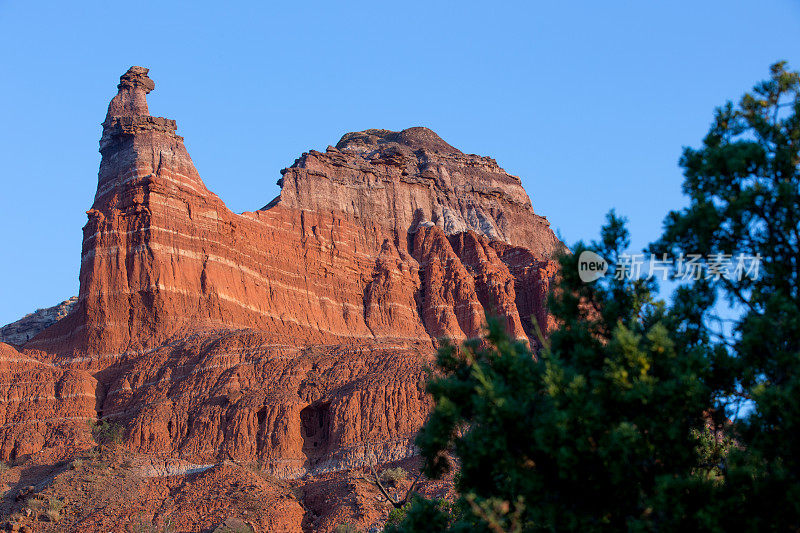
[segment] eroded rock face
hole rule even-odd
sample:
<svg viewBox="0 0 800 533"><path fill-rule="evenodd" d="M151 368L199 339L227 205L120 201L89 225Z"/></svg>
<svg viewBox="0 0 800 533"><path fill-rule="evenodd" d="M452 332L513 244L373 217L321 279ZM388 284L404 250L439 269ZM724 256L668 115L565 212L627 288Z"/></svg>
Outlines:
<svg viewBox="0 0 800 533"><path fill-rule="evenodd" d="M0 458L5 461L22 457L50 448L62 450L62 455L68 452L67 448L78 449L88 446L91 440L88 422L96 419L98 380L89 373L82 370L60 367L37 358L35 354L21 353L8 344L0 343Z"/></svg>
<svg viewBox="0 0 800 533"><path fill-rule="evenodd" d="M556 269L550 256L561 247L545 219L535 214L518 178L509 175L490 158L460 153L427 128L349 133L324 153L311 150L282 172L281 195L261 210L236 215L205 187L172 120L150 116L145 95L155 88L146 68L132 67L122 78L103 125L98 188L84 228L79 296L71 313L23 345L21 352L3 344L6 417L0 432L0 456L5 459L70 442L85 433L86 420L100 418L124 425L123 445L135 452L209 465L227 459L256 464L282 478L330 472L362 465L368 448L382 463L413 455L413 439L431 405L424 391L425 372L441 336L461 340L479 335L487 312L503 316L510 332L518 338L535 339L531 316L546 326L545 296ZM25 416L41 422L22 426ZM42 400L50 407L41 415Z"/></svg>
<svg viewBox="0 0 800 533"><path fill-rule="evenodd" d="M377 222L386 233L402 237L421 226L432 224L444 230L447 236L469 231L530 250L541 260L549 259L561 244L550 229L546 218L536 215L518 177L507 174L492 158L463 153L448 144L428 128L415 127L398 132L374 129L344 135L335 148L330 146L325 153L311 151L302 155L290 168L282 170L280 204L317 211L330 211L350 214L357 218Z"/></svg>

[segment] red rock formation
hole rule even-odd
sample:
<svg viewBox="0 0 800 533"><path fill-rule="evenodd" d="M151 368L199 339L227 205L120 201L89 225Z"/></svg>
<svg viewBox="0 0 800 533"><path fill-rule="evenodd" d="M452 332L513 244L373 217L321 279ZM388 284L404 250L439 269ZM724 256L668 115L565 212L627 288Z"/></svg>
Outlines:
<svg viewBox="0 0 800 533"><path fill-rule="evenodd" d="M388 234L403 239L409 231L413 232L420 223L431 222L451 235L471 230L480 234L531 250L540 260L549 258L560 245L544 217L536 215L518 177L507 174L492 158L465 154L449 145L428 128L415 127L399 132L372 130L344 135L335 148L329 146L326 153L312 151L300 157L291 168L282 171L280 203L287 206L326 212L350 213L358 220L377 222Z"/></svg>
<svg viewBox="0 0 800 533"><path fill-rule="evenodd" d="M35 354L21 353L9 345L0 342L0 457L4 460L20 457L49 448L79 448L89 444L91 437L87 422L96 419L96 398L97 380L86 371L59 367L36 358Z"/></svg>
<svg viewBox="0 0 800 533"><path fill-rule="evenodd" d="M79 300L70 314L26 343L21 352L2 344L5 410L0 431L0 455L5 459L88 438L84 420L99 416L125 426L124 445L132 451L208 465L227 459L257 464L281 478L361 466L368 445L382 463L413 455L413 438L430 408L422 383L439 337L462 339L479 335L487 312L503 316L513 336L535 339L530 317L547 324L544 300L556 266L548 259L561 246L544 218L535 214L518 178L509 175L490 158L461 153L424 127L395 132L376 130L348 134L324 153L311 150L282 172L280 196L259 211L236 214L203 185L172 119L149 116L146 94L155 88L146 68L132 67L122 78L103 125L98 189L84 229Z"/></svg>
<svg viewBox="0 0 800 533"><path fill-rule="evenodd" d="M97 192L84 233L79 302L75 314L29 344L53 353L110 356L152 348L189 332L217 328L247 328L272 331L299 344L332 343L345 339L387 339L425 342L442 335L458 338L477 335L486 310L508 314L510 328L521 337L524 326L514 306L513 284L493 274L489 283L505 283L506 289L481 287L483 301L475 292L473 274L486 284L485 255L473 258L472 274L457 264L445 265L459 287L449 299L444 286L421 292L422 279L434 279L441 264L425 262L420 273L421 254L454 254L446 239L419 239L418 228L427 237L438 226L440 236L464 234L470 231L526 249L535 269L560 245L543 218L534 214L518 179L505 173L489 158L462 154L425 128L413 128L397 133L377 129L346 136L325 154L311 151L283 172L281 196L261 211L236 215L202 184L172 120L149 116L145 94L155 87L144 68L132 67L121 79L118 95L110 103L101 141L102 158ZM494 253L491 259L507 278L507 269ZM456 312L458 325L447 317ZM99 369L108 363L90 365Z"/></svg>

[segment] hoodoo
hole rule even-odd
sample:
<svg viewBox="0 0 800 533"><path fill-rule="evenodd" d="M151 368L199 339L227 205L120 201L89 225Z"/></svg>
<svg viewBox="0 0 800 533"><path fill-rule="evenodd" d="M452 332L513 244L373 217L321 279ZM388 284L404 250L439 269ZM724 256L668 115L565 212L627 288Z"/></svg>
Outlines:
<svg viewBox="0 0 800 533"><path fill-rule="evenodd" d="M132 452L208 465L227 459L254 463L284 479L362 465L368 449L382 462L414 455L413 439L430 406L424 387L425 372L440 338L462 339L479 335L487 313L500 315L516 338L534 339L532 317L546 325L545 295L556 268L551 256L562 246L543 217L536 215L518 177L507 174L492 158L462 153L427 128L350 132L323 152L310 150L281 172L280 195L260 210L236 214L205 187L171 119L150 116L146 96L155 86L144 67L131 67L122 77L103 124L98 187L83 233L79 294L68 315L16 347L2 344L3 397L14 398L0 410L0 456L6 460L46 450L64 450L87 445L86 420L112 420L125 428L121 446Z"/></svg>

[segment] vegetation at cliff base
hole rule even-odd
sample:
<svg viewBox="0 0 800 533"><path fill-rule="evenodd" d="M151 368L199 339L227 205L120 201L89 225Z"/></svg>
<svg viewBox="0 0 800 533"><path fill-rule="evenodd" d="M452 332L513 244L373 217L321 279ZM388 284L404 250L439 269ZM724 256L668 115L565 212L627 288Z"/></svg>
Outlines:
<svg viewBox="0 0 800 533"><path fill-rule="evenodd" d="M122 441L124 430L123 425L109 421L100 420L90 422L90 427L93 438L98 445L103 445L110 446L118 444Z"/></svg>
<svg viewBox="0 0 800 533"><path fill-rule="evenodd" d="M499 322L490 320L486 337L457 346L447 344L439 351L437 371L428 386L436 405L417 441L425 461L425 473L433 478L456 466L458 499L452 506L416 497L389 522L386 532L417 531L729 531L798 530L800 526L800 167L800 77L780 62L772 66L770 77L741 98L718 109L700 148L686 148L680 162L689 206L667 215L663 236L647 250L658 255L733 258L743 255L760 258L759 275L735 277L704 275L680 284L669 304L656 299L654 281L611 274L589 284L579 279L578 258L583 250L595 251L614 266L630 244L625 220L611 212L597 242L579 243L559 258L561 279L548 304L558 324L535 359L526 344L508 338ZM729 316L718 316L725 304L734 310ZM672 263L672 276L681 265Z"/></svg>

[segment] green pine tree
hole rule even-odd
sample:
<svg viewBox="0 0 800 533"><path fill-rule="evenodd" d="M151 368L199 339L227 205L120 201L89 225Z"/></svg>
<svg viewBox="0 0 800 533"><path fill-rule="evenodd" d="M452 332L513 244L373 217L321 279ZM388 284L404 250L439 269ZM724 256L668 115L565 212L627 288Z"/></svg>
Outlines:
<svg viewBox="0 0 800 533"><path fill-rule="evenodd" d="M680 305L694 314L684 313L679 324L694 328L729 348L733 358L726 370L735 380L736 394L730 397L730 411L743 404L753 412L737 420L731 429L736 443L724 465L726 482L714 502L718 521L730 530L800 530L800 264L800 77L782 62L771 66L771 77L743 96L738 105L729 103L717 110L713 124L700 149L685 148L681 163L685 173L684 192L691 198L688 208L668 214L662 239L651 247L656 252L676 255L702 252L708 256L729 257L736 263L741 259L760 258L760 262L744 261L746 269L758 267L758 272L700 280L684 287L679 298ZM720 298L741 313L728 331L719 329L715 303Z"/></svg>
<svg viewBox="0 0 800 533"><path fill-rule="evenodd" d="M559 291L551 298L550 309L561 325L550 337L536 360L525 343L510 340L498 321L490 320L485 341L468 341L460 349L447 344L439 353L438 366L443 373L428 385L437 405L418 439L428 474L436 477L451 466L448 451L458 458L460 472L456 486L460 497L444 531L607 531L625 529L652 529L657 524L695 524L691 508L677 517L657 496L665 491L701 490L712 482L698 470L700 435L705 429L713 389L704 381L715 356L702 343L692 343L671 332L663 304L653 301L648 282L610 276L588 285L578 277L577 256L587 247L578 243L572 255L562 255ZM590 246L613 263L629 243L622 219L611 213L600 241ZM388 531L415 531L401 524ZM428 507L429 523L434 523L435 510Z"/></svg>
<svg viewBox="0 0 800 533"><path fill-rule="evenodd" d="M450 508L416 497L386 531L482 531L797 530L800 526L800 277L800 193L800 101L798 76L780 63L773 65L771 79L760 84L736 106L728 104L719 110L701 149L686 149L681 160L690 206L667 216L664 236L650 248L654 253L697 254L722 259L742 255L761 258L760 276L708 276L678 288L671 306L654 300L652 283L611 275L589 285L578 278L577 258L584 249L594 250L614 264L630 243L624 221L611 212L599 240L588 247L578 242L571 255L561 256L561 279L548 305L559 324L535 359L526 345L509 339L499 322L490 319L486 339L442 347L429 388L436 408L418 438L428 475L436 477L456 463L458 500ZM720 296L735 306L732 328L717 328ZM729 419L744 405L751 414Z"/></svg>

